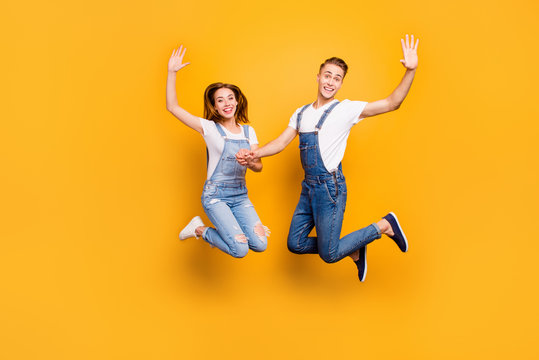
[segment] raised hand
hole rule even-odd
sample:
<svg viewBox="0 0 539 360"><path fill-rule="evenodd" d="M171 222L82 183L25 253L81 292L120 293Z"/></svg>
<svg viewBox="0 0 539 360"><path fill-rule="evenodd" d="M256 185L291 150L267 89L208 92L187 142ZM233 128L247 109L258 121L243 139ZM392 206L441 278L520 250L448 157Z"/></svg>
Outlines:
<svg viewBox="0 0 539 360"><path fill-rule="evenodd" d="M401 43L403 52L404 59L400 61L406 69L412 70L416 69L418 65L418 60L417 51L419 39L416 40L414 45L414 35L411 35L411 43L408 34L406 34L406 41L403 39L401 39Z"/></svg>
<svg viewBox="0 0 539 360"><path fill-rule="evenodd" d="M169 60L168 65L168 71L171 72L176 72L183 68L184 67L190 64L189 62L185 63L183 63L183 58L185 54L186 50L186 48L185 48L181 45L178 49L174 49L174 50Z"/></svg>

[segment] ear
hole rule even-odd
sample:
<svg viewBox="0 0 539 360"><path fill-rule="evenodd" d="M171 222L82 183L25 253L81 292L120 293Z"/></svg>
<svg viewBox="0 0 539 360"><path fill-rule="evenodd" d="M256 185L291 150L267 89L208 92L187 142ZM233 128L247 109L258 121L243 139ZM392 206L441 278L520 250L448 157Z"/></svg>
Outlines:
<svg viewBox="0 0 539 360"><path fill-rule="evenodd" d="M321 81L320 80L320 73L318 73L317 76L317 82Z"/></svg>

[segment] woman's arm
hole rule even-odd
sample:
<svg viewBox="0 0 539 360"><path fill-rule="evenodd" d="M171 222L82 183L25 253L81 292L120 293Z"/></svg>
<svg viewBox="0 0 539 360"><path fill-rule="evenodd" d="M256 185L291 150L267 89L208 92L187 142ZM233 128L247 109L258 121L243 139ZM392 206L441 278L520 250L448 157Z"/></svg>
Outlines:
<svg viewBox="0 0 539 360"><path fill-rule="evenodd" d="M180 48L174 50L169 60L166 93L166 100L167 110L170 112L183 123L203 135L203 129L199 118L191 114L179 106L176 91L176 73L184 67L191 63L183 63L183 58L187 49L180 45Z"/></svg>
<svg viewBox="0 0 539 360"><path fill-rule="evenodd" d="M277 138L263 146L263 147L257 150L252 152L254 158L258 158L270 156L274 155L280 152L294 139L297 134L297 130L290 127L287 127Z"/></svg>

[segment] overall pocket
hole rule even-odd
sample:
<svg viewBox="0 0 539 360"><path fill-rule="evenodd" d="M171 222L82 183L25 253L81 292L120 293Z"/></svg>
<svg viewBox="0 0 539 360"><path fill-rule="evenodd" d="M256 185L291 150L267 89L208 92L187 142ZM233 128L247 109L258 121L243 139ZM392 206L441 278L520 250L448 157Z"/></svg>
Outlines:
<svg viewBox="0 0 539 360"><path fill-rule="evenodd" d="M317 147L314 145L310 146L306 144L301 144L301 142L299 146L300 152L300 157L302 165L304 169L312 168L317 166Z"/></svg>
<svg viewBox="0 0 539 360"><path fill-rule="evenodd" d="M347 191L346 183L332 180L328 180L324 182L324 186L327 192L328 198L335 204L340 203L338 202L343 202L343 206L345 203L346 205Z"/></svg>
<svg viewBox="0 0 539 360"><path fill-rule="evenodd" d="M246 167L239 164L236 159L235 156L226 156L222 158L222 172L225 176L236 177L234 178L240 177L245 174Z"/></svg>
<svg viewBox="0 0 539 360"><path fill-rule="evenodd" d="M328 199L333 203L335 204L337 202L338 198L338 187L336 187L334 182L331 180L329 180L324 182L324 186L327 192Z"/></svg>

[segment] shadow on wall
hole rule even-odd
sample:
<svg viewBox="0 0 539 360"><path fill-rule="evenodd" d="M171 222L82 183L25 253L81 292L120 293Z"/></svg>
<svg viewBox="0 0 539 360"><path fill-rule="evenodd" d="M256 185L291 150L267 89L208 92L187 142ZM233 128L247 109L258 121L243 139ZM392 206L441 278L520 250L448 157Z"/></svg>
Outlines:
<svg viewBox="0 0 539 360"><path fill-rule="evenodd" d="M210 247L210 245L201 239L196 240L190 239L198 242L194 247L190 249L188 256L183 257L184 264L184 268L188 269L190 275L196 279L196 281L202 283L205 287L209 287L213 288L219 286L223 286L227 281L232 280L229 273L226 272L227 266L226 262L223 256L229 256L225 254L219 254L220 250Z"/></svg>

